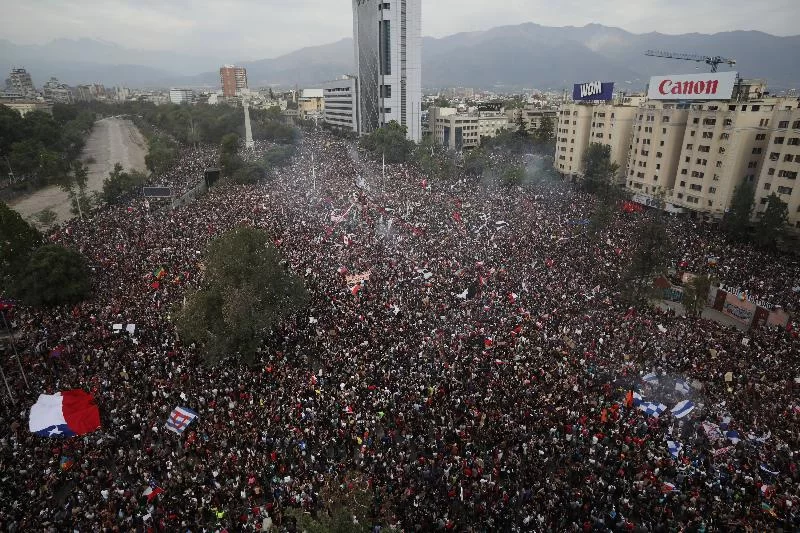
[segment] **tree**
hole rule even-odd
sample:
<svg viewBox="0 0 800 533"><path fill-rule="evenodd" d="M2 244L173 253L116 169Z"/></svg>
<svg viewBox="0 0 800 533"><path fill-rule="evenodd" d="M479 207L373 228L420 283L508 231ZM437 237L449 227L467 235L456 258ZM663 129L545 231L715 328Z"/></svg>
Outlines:
<svg viewBox="0 0 800 533"><path fill-rule="evenodd" d="M109 177L104 180L103 187L102 197L105 202L110 205L114 205L123 201L126 197L135 192L147 182L147 176L139 171L133 170L129 172L125 171L120 163L116 163L112 172L109 173Z"/></svg>
<svg viewBox="0 0 800 533"><path fill-rule="evenodd" d="M583 183L585 188L590 192L597 192L606 191L611 187L615 187L615 179L620 166L611 161L611 151L610 146L597 143L591 143L587 149L583 157L584 175Z"/></svg>
<svg viewBox="0 0 800 533"><path fill-rule="evenodd" d="M767 207L760 219L757 225L754 240L757 245L766 248L774 248L779 238L783 236L788 218L788 206L778 195L773 192L767 199Z"/></svg>
<svg viewBox="0 0 800 533"><path fill-rule="evenodd" d="M35 218L39 225L44 228L48 228L55 222L57 218L57 214L53 210L49 209L44 209L36 214Z"/></svg>
<svg viewBox="0 0 800 533"><path fill-rule="evenodd" d="M255 363L263 340L285 319L307 305L308 297L302 279L291 272L288 265L265 232L254 228L244 227L230 231L211 242L204 255L205 275L205 286L189 295L186 306L177 313L176 324L184 341L198 343L208 363L215 364L230 356L234 356L249 364Z"/></svg>
<svg viewBox="0 0 800 533"><path fill-rule="evenodd" d="M407 132L407 128L394 121L361 138L361 146L372 153L379 159L384 156L387 163L402 163L408 161L414 150L415 143L406 138Z"/></svg>
<svg viewBox="0 0 800 533"><path fill-rule="evenodd" d="M735 188L731 203L731 207L724 217L723 229L730 239L739 242L744 241L747 237L754 206L755 188L752 183L745 181Z"/></svg>
<svg viewBox="0 0 800 533"><path fill-rule="evenodd" d="M89 211L91 207L86 191L88 180L88 167L82 163L78 162L74 165L72 174L66 173L61 179L59 184L64 191L68 194L72 205L72 213L79 216L82 220L84 211Z"/></svg>
<svg viewBox="0 0 800 533"><path fill-rule="evenodd" d="M664 273L669 262L670 252L670 243L665 224L660 212L650 216L642 221L635 233L633 241L636 245L631 261L621 280L621 290L626 298L633 304L644 304L650 295L654 278Z"/></svg>
<svg viewBox="0 0 800 533"><path fill-rule="evenodd" d="M8 287L12 278L19 270L23 269L26 262L31 253L44 241L39 231L26 222L19 213L13 210L4 203L0 201L0 289Z"/></svg>
<svg viewBox="0 0 800 533"><path fill-rule="evenodd" d="M266 178L268 173L267 168L262 164L249 162L244 164L234 172L231 178L234 183L243 185L250 184L254 184Z"/></svg>
<svg viewBox="0 0 800 533"><path fill-rule="evenodd" d="M220 166L226 176L232 176L242 165L242 161L238 156L240 139L238 135L232 133L230 134L226 134L222 139L220 146Z"/></svg>
<svg viewBox="0 0 800 533"><path fill-rule="evenodd" d="M528 136L527 125L523 115L523 109L519 108L517 111L516 116L515 123L517 127L516 132L517 136L524 138Z"/></svg>
<svg viewBox="0 0 800 533"><path fill-rule="evenodd" d="M148 170L155 175L166 173L173 166L178 154L177 147L174 142L164 136L157 135L150 138L148 144L148 153L145 157L145 163Z"/></svg>
<svg viewBox="0 0 800 533"><path fill-rule="evenodd" d="M448 108L453 107L451 103L446 97L442 96L437 96L434 101L433 104L434 107L444 108Z"/></svg>
<svg viewBox="0 0 800 533"><path fill-rule="evenodd" d="M57 245L48 244L36 249L30 256L24 269L14 276L14 287L12 293L23 302L34 307L52 306L64 304L75 304L88 296L90 291L89 271L85 259L76 251Z"/></svg>
<svg viewBox="0 0 800 533"><path fill-rule="evenodd" d="M541 120L539 126L535 131L534 136L537 142L543 144L548 144L553 142L555 138L554 133L554 125L552 119L545 115Z"/></svg>
<svg viewBox="0 0 800 533"><path fill-rule="evenodd" d="M485 170L489 165L488 152L482 147L478 147L467 152L464 157L464 170L466 174L474 176L482 176Z"/></svg>
<svg viewBox="0 0 800 533"><path fill-rule="evenodd" d="M693 278L684 288L683 305L687 313L695 316L700 314L706 305L713 280L707 274L703 274Z"/></svg>

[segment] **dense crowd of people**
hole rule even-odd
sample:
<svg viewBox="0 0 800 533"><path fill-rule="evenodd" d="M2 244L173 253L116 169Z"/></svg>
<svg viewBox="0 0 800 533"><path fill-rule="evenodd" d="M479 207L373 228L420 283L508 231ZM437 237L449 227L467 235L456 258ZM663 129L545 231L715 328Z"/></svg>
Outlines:
<svg viewBox="0 0 800 533"><path fill-rule="evenodd" d="M307 134L292 164L261 186L219 186L187 206L172 210L138 201L104 209L87 221L73 220L50 233L51 240L79 250L91 263L94 298L72 308L17 311L17 342L29 388L10 357L2 361L18 403L4 400L0 426L0 528L7 531L233 531L290 530L289 510L320 516L343 505L366 531L791 531L800 529L800 394L800 341L791 330L768 328L744 332L701 318L680 316L653 308L630 308L620 297L620 281L635 248L634 228L647 213L619 214L599 238L588 238L578 221L589 218L596 200L565 183L550 182L509 190L465 178L449 182L431 180L410 164L382 166L361 160L350 144L326 134ZM170 319L186 293L203 285L202 252L210 240L241 224L266 230L313 295L310 307L264 341L262 362L251 368L230 360L214 368L204 366L197 347L181 344ZM678 219L668 222L676 260L702 271L713 254L720 277L797 312L800 267L790 259L731 245L709 230ZM102 429L86 436L64 440L40 438L27 431L28 411L38 395L73 388L92 392L101 410ZM185 191L211 161L209 150L182 153L182 163L163 180ZM175 406L191 408L200 416L181 436L163 427ZM685 417L645 412L640 401L671 406L688 399L696 408ZM142 495L151 483L164 490L153 499ZM113 324L135 324L134 334L115 330ZM168 273L155 286L152 272L160 267Z"/></svg>

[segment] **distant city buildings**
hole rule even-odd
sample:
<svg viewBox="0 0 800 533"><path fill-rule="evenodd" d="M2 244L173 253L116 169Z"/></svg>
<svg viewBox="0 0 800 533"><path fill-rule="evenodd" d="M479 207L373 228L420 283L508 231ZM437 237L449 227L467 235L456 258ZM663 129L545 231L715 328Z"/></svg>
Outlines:
<svg viewBox="0 0 800 533"><path fill-rule="evenodd" d="M51 77L49 81L44 84L42 93L45 100L55 103L61 103L68 104L74 102L72 91L69 86L60 82L57 78Z"/></svg>
<svg viewBox="0 0 800 533"><path fill-rule="evenodd" d="M352 0L355 61L358 79L358 108L359 132L363 134L370 133L394 120L408 129L407 138L418 142L421 138L421 0Z"/></svg>
<svg viewBox="0 0 800 533"><path fill-rule="evenodd" d="M560 107L556 130L555 168L563 175L581 179L584 171L584 155L591 142L610 146L612 161L619 165L618 183L632 193L635 200L646 205L664 205L665 210L711 220L721 219L730 208L735 189L744 183L751 183L756 189L755 219L762 216L770 195L774 193L789 206L789 225L800 230L800 186L796 185L800 166L800 114L797 97L771 97L763 80L741 80L735 72L652 77L647 96L622 97L565 103Z"/></svg>
<svg viewBox="0 0 800 533"><path fill-rule="evenodd" d="M194 91L191 89L176 88L172 88L169 92L169 98L171 103L180 105L181 104L190 104L194 103L195 97Z"/></svg>
<svg viewBox="0 0 800 533"><path fill-rule="evenodd" d="M242 89L248 89L247 73L245 68L232 65L224 65L220 70L220 83L222 88L223 96L227 98L233 98L239 95Z"/></svg>

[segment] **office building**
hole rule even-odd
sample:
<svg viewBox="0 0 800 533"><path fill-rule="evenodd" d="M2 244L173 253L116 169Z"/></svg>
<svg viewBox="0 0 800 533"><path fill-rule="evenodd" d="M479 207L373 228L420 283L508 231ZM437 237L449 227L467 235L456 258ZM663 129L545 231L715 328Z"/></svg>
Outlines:
<svg viewBox="0 0 800 533"><path fill-rule="evenodd" d="M15 68L11 70L9 77L6 80L6 92L8 92L24 96L35 96L36 92L30 74L23 68Z"/></svg>
<svg viewBox="0 0 800 533"><path fill-rule="evenodd" d="M171 88L169 94L170 102L174 104L192 104L194 101L194 91L191 89Z"/></svg>
<svg viewBox="0 0 800 533"><path fill-rule="evenodd" d="M407 128L408 139L419 141L421 137L421 0L353 0L353 20L355 61L358 79L359 129L362 134L370 133L394 120Z"/></svg>
<svg viewBox="0 0 800 533"><path fill-rule="evenodd" d="M247 72L245 68L232 65L224 65L220 70L220 82L224 97L229 98L233 98L239 95L240 91L248 88Z"/></svg>
<svg viewBox="0 0 800 533"><path fill-rule="evenodd" d="M324 89L303 89L297 99L298 109L301 118L305 119L322 117L322 113L324 108Z"/></svg>
<svg viewBox="0 0 800 533"><path fill-rule="evenodd" d="M341 79L323 83L323 94L324 104L323 119L325 123L334 128L344 131L359 133L358 106L358 79L354 76L346 76Z"/></svg>
<svg viewBox="0 0 800 533"><path fill-rule="evenodd" d="M481 145L482 139L494 137L501 131L509 127L508 118L502 108L495 111L480 111L476 109L465 112L459 112L454 108L442 108L434 107L429 109L429 121L433 136L437 143L449 149L455 150L470 149Z"/></svg>
<svg viewBox="0 0 800 533"><path fill-rule="evenodd" d="M521 109L509 109L505 111L508 118L508 122L517 126L521 117L528 132L535 132L541 125L543 120L546 118L550 120L554 130L556 129L559 115L558 110L554 109L543 109L533 104L527 104Z"/></svg>
<svg viewBox="0 0 800 533"><path fill-rule="evenodd" d="M18 112L23 117L28 113L36 111L46 112L44 113L52 114L52 105L46 102L21 99L14 99L6 100L4 99L0 104Z"/></svg>
<svg viewBox="0 0 800 533"><path fill-rule="evenodd" d="M768 143L764 151L765 157L761 170L756 189L756 198L755 218L762 216L767 207L767 199L773 193L777 194L788 206L788 225L800 231L800 182L797 177L800 172L800 110L796 107L792 109L787 105L776 111L772 119L775 129L771 132Z"/></svg>

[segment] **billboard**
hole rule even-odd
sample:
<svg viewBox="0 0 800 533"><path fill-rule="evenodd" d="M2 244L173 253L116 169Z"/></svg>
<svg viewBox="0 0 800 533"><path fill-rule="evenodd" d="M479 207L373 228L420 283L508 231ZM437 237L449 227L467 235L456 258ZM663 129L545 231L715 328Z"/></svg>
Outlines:
<svg viewBox="0 0 800 533"><path fill-rule="evenodd" d="M170 188L166 187L143 187L143 196L146 198L168 198L172 197L172 192Z"/></svg>
<svg viewBox="0 0 800 533"><path fill-rule="evenodd" d="M726 100L731 99L737 78L738 72L723 72L717 73L682 75L655 76L650 79L648 98L652 100Z"/></svg>
<svg viewBox="0 0 800 533"><path fill-rule="evenodd" d="M503 105L500 101L496 103L480 103L476 106L479 112L499 112L503 109Z"/></svg>
<svg viewBox="0 0 800 533"><path fill-rule="evenodd" d="M612 99L613 96L614 82L605 82L595 81L593 82L583 83L574 85L573 94L573 100L578 101L600 101L598 100L608 101Z"/></svg>

